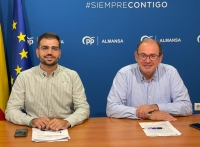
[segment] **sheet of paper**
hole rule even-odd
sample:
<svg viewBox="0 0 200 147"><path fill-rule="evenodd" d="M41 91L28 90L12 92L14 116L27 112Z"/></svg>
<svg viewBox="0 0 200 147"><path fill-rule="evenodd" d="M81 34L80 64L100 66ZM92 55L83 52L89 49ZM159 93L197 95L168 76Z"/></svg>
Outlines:
<svg viewBox="0 0 200 147"><path fill-rule="evenodd" d="M67 130L53 131L48 130L42 131L41 130L36 128L32 128L32 141L39 142L47 142L62 141L69 141L67 140L71 138L70 137L68 133L68 130L66 129Z"/></svg>
<svg viewBox="0 0 200 147"><path fill-rule="evenodd" d="M169 121L161 121L159 122L139 122L140 125L147 136L180 136L181 134L177 129L173 127Z"/></svg>

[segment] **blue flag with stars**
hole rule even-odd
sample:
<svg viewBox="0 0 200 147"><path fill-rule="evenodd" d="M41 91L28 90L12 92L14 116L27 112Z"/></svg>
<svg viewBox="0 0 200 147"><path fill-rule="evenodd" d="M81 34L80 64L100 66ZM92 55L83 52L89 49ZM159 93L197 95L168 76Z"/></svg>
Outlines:
<svg viewBox="0 0 200 147"><path fill-rule="evenodd" d="M11 69L12 67L11 74L11 85L13 85L17 77L20 73L21 72L32 67L32 64L30 56L29 47L27 41L27 36L25 23L23 13L22 1L20 0L14 0L13 12L12 29L12 62Z"/></svg>

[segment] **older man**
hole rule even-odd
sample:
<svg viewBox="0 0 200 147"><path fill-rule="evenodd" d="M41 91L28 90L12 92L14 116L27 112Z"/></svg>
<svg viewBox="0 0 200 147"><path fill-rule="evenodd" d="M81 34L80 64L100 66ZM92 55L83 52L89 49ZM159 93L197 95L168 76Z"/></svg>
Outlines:
<svg viewBox="0 0 200 147"><path fill-rule="evenodd" d="M126 66L119 70L114 80L109 94L107 100L107 108L106 112L108 117L123 118L144 119L174 121L177 119L173 116L186 116L192 114L192 106L188 92L180 76L175 68L169 65L161 63L163 56L163 51L160 43L151 39L148 39L143 41L138 44L137 49L134 54L136 62L138 63Z"/></svg>

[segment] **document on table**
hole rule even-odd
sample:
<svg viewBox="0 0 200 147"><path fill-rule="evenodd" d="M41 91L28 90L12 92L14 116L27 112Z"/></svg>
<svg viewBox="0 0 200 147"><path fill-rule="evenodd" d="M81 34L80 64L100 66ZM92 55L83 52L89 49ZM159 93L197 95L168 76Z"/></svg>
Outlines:
<svg viewBox="0 0 200 147"><path fill-rule="evenodd" d="M161 121L159 122L139 122L140 125L147 136L153 136L151 137L158 136L180 136L181 134L177 129L173 127L171 123L168 121Z"/></svg>
<svg viewBox="0 0 200 147"><path fill-rule="evenodd" d="M70 137L68 133L68 130L67 129L58 131L54 131L48 130L43 131L39 129L35 128L32 128L32 141L39 142L47 142L62 141L69 141L67 140L71 138Z"/></svg>

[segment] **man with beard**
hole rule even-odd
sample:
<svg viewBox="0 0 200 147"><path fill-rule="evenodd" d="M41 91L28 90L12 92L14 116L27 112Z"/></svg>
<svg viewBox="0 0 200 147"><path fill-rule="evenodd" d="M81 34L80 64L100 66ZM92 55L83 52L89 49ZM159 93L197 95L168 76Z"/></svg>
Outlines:
<svg viewBox="0 0 200 147"><path fill-rule="evenodd" d="M163 56L163 51L160 43L151 39L147 39L139 43L135 52L134 53L135 59L138 63L130 65L124 67L120 69L115 77L109 94L107 100L107 108L106 112L108 117L122 118L141 119L161 120L170 121L174 121L178 120L173 116L186 116L192 114L192 106L189 95L187 89L184 84L176 69L169 65L161 63Z"/></svg>
<svg viewBox="0 0 200 147"><path fill-rule="evenodd" d="M23 125L27 125L31 127L35 127L41 129L52 130L56 131L62 129L66 129L73 126L81 123L89 117L90 110L89 105L86 100L85 90L78 74L74 71L57 64L61 54L60 45L60 40L58 35L51 33L45 33L38 38L38 46L36 50L36 54L40 61L40 64L19 74L12 88L12 90L7 106L5 113L6 119L16 124ZM26 113L24 113L20 110L25 110Z"/></svg>

